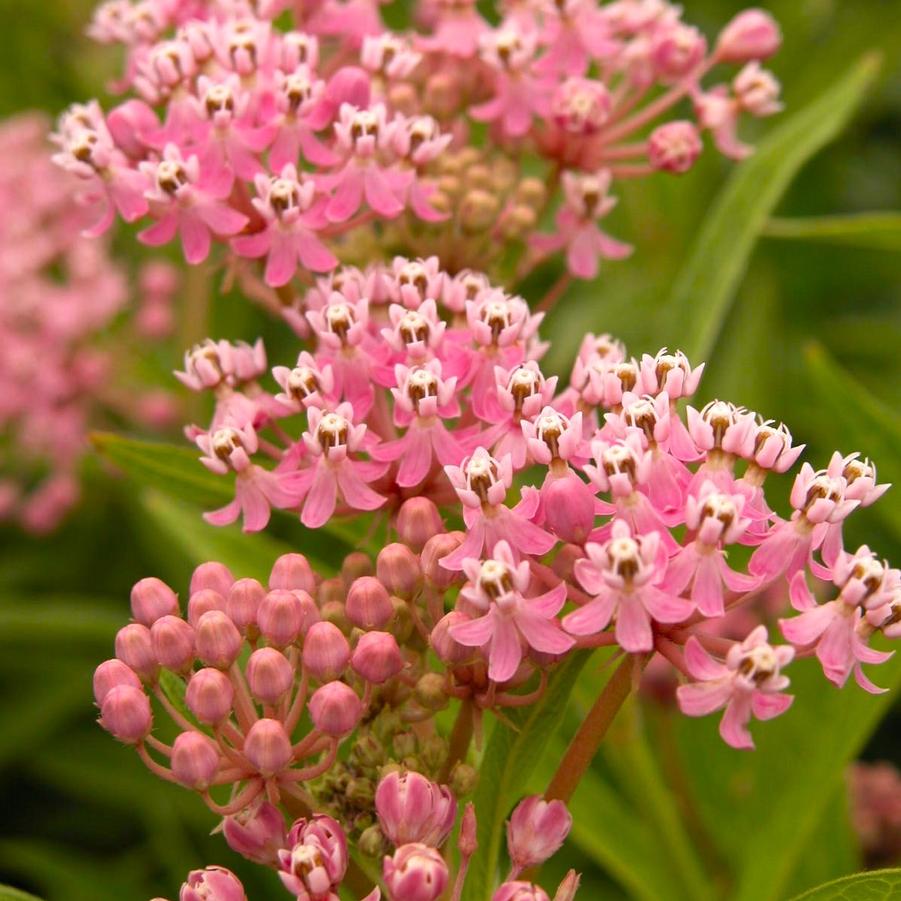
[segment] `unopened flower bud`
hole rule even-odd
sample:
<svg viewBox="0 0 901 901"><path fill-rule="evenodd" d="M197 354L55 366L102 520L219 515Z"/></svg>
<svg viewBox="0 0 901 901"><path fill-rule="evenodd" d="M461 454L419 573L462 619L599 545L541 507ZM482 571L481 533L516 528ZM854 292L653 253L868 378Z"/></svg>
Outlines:
<svg viewBox="0 0 901 901"><path fill-rule="evenodd" d="M253 862L267 866L277 865L278 851L286 845L286 832L284 818L279 809L270 803L264 801L249 807L235 815L226 817L223 823L223 835L230 848Z"/></svg>
<svg viewBox="0 0 901 901"><path fill-rule="evenodd" d="M514 195L517 201L534 210L542 207L545 201L547 194L547 190L543 181L540 179L532 177L528 177L521 180L517 186Z"/></svg>
<svg viewBox="0 0 901 901"><path fill-rule="evenodd" d="M424 776L415 772L400 773L394 772L383 777L379 783L375 796L375 804L382 830L395 846L418 842L434 847L441 846L455 823L457 808L456 802L448 787L434 784Z"/></svg>
<svg viewBox="0 0 901 901"><path fill-rule="evenodd" d="M478 848L477 831L477 821L474 804L470 801L466 806L461 822L460 832L457 843L461 856L466 859L470 858L474 855Z"/></svg>
<svg viewBox="0 0 901 901"><path fill-rule="evenodd" d="M375 790L375 786L371 779L357 777L350 780L347 785L345 791L345 797L355 805L366 807L371 807L374 798Z"/></svg>
<svg viewBox="0 0 901 901"><path fill-rule="evenodd" d="M231 713L234 697L234 688L228 677L218 669L204 668L194 673L188 683L185 696L185 704L199 722L210 725L215 725L226 719Z"/></svg>
<svg viewBox="0 0 901 901"><path fill-rule="evenodd" d="M293 759L293 753L291 741L282 723L273 719L264 718L257 721L246 734L243 747L244 754L253 767L264 777L272 777L287 767Z"/></svg>
<svg viewBox="0 0 901 901"><path fill-rule="evenodd" d="M458 214L458 220L463 230L470 233L474 233L486 230L494 224L499 210L498 201L495 195L485 190L477 189L468 191L462 198Z"/></svg>
<svg viewBox="0 0 901 901"><path fill-rule="evenodd" d="M284 554L276 560L271 572L268 585L270 590L301 590L313 595L316 587L315 578L312 568L304 555L297 553Z"/></svg>
<svg viewBox="0 0 901 901"><path fill-rule="evenodd" d="M189 668L195 656L194 641L194 630L186 621L175 615L166 615L154 622L150 630L154 654L159 665L175 672L180 672Z"/></svg>
<svg viewBox="0 0 901 901"><path fill-rule="evenodd" d="M206 589L212 590L225 597L235 580L231 572L224 564L216 562L207 562L197 567L192 574L189 593L192 597L196 592Z"/></svg>
<svg viewBox="0 0 901 901"><path fill-rule="evenodd" d="M293 824L288 834L285 847L278 852L279 868L278 874L286 889L293 895L302 899L327 899L337 897L337 889L344 877L348 863L347 840L341 825L331 817L321 814L313 816L310 820L300 819Z"/></svg>
<svg viewBox="0 0 901 901"><path fill-rule="evenodd" d="M315 602L307 592L300 590L280 590L272 590L266 595L257 611L257 622L260 632L272 645L281 648L291 645L315 623L320 619L319 610Z"/></svg>
<svg viewBox="0 0 901 901"><path fill-rule="evenodd" d="M447 865L438 851L423 844L408 844L398 848L393 857L385 857L383 865L383 878L391 901L437 901L445 890L449 877Z"/></svg>
<svg viewBox="0 0 901 901"><path fill-rule="evenodd" d="M93 690L96 703L100 707L110 690L123 685L141 690L141 681L134 671L119 659L110 659L99 665L95 670L93 677Z"/></svg>
<svg viewBox="0 0 901 901"><path fill-rule="evenodd" d="M492 901L550 901L549 896L540 886L524 881L516 880L505 882L497 889L492 897Z"/></svg>
<svg viewBox="0 0 901 901"><path fill-rule="evenodd" d="M719 36L716 47L716 55L719 60L725 62L740 63L767 58L775 53L781 44L781 34L778 24L770 14L760 9L743 10L725 26Z"/></svg>
<svg viewBox="0 0 901 901"><path fill-rule="evenodd" d="M499 226L504 237L511 240L518 240L534 229L537 222L537 214L531 207L521 204L516 204L507 210L500 221Z"/></svg>
<svg viewBox="0 0 901 901"><path fill-rule="evenodd" d="M349 554L343 561L341 569L341 576L345 589L349 589L356 579L366 576L370 576L374 573L374 568L372 560L370 556L364 552L360 551Z"/></svg>
<svg viewBox="0 0 901 901"><path fill-rule="evenodd" d="M394 752L394 756L398 758L404 758L413 757L416 753L418 744L416 736L411 732L402 732L395 735L393 739L392 746Z"/></svg>
<svg viewBox="0 0 901 901"><path fill-rule="evenodd" d="M456 764L451 774L450 781L450 787L456 797L461 798L471 796L475 790L478 784L478 772L472 765L461 763Z"/></svg>
<svg viewBox="0 0 901 901"><path fill-rule="evenodd" d="M357 846L360 852L368 857L375 858L381 858L389 847L384 834L378 825L372 825L362 832L358 841Z"/></svg>
<svg viewBox="0 0 901 901"><path fill-rule="evenodd" d="M354 581L347 594L345 605L345 612L350 622L362 629L382 629L389 623L393 614L393 610L388 589L379 579L372 576L362 576Z"/></svg>
<svg viewBox="0 0 901 901"><path fill-rule="evenodd" d="M108 691L101 706L100 724L117 739L127 744L136 744L145 738L152 728L152 714L149 700L142 690L133 686L122 684Z"/></svg>
<svg viewBox="0 0 901 901"><path fill-rule="evenodd" d="M559 885L555 894L553 901L574 901L580 882L580 876L574 869L570 869Z"/></svg>
<svg viewBox="0 0 901 901"><path fill-rule="evenodd" d="M437 535L430 539L423 548L420 557L421 570L428 584L439 590L445 590L462 578L460 573L451 571L440 565L440 560L455 551L462 543L465 537L462 532L455 531Z"/></svg>
<svg viewBox="0 0 901 901"><path fill-rule="evenodd" d="M648 158L651 165L656 169L676 174L682 174L692 168L703 150L703 145L696 126L689 121L673 121L660 126L651 133L648 142Z"/></svg>
<svg viewBox="0 0 901 901"><path fill-rule="evenodd" d="M202 870L191 871L187 880L182 886L179 896L179 901L246 901L246 896L242 884L235 875L223 867L212 866Z"/></svg>
<svg viewBox="0 0 901 901"><path fill-rule="evenodd" d="M565 544L558 552L553 561L552 568L555 574L561 579L567 581L574 581L574 567L577 560L585 556L584 550L580 546L573 544Z"/></svg>
<svg viewBox="0 0 901 901"><path fill-rule="evenodd" d="M195 645L197 656L204 664L222 669L230 667L235 661L240 653L242 645L242 637L230 618L223 611L213 610L203 614L197 622L195 629Z"/></svg>
<svg viewBox="0 0 901 901"><path fill-rule="evenodd" d="M427 541L435 535L444 531L444 525L439 511L435 503L431 499L424 497L416 497L405 500L397 513L396 528L401 541L415 551L420 552Z"/></svg>
<svg viewBox="0 0 901 901"><path fill-rule="evenodd" d="M172 772L179 784L187 788L199 791L205 791L213 781L219 769L219 750L213 741L205 735L196 731L186 731L177 736L173 745L171 760Z"/></svg>
<svg viewBox="0 0 901 901"><path fill-rule="evenodd" d="M388 589L391 593L407 600L411 599L420 588L422 581L422 573L418 557L408 546L400 543L392 543L383 548L378 555L376 563L376 569L378 578Z"/></svg>
<svg viewBox="0 0 901 901"><path fill-rule="evenodd" d="M226 602L225 611L238 629L243 633L251 626L256 625L257 612L266 592L262 585L256 580L251 578L242 578L235 582L226 596Z"/></svg>
<svg viewBox="0 0 901 901"><path fill-rule="evenodd" d="M177 597L174 591L158 578L149 577L141 580L134 585L131 592L131 608L134 619L140 624L149 627L158 619L167 615L177 615L179 610Z"/></svg>
<svg viewBox="0 0 901 901"><path fill-rule="evenodd" d="M346 669L351 657L351 650L347 639L337 626L329 622L319 622L311 627L304 640L302 657L304 667L311 676L321 682L329 682L339 678Z"/></svg>
<svg viewBox="0 0 901 901"><path fill-rule="evenodd" d="M202 589L191 594L188 604L187 619L191 625L195 626L203 614L215 610L225 612L226 608L225 596L212 589Z"/></svg>
<svg viewBox="0 0 901 901"><path fill-rule="evenodd" d="M265 647L253 652L247 662L246 673L249 686L254 697L265 704L275 704L284 697L294 683L294 670L287 658L275 648Z"/></svg>
<svg viewBox="0 0 901 901"><path fill-rule="evenodd" d="M428 710L437 711L445 708L448 704L448 696L446 692L445 678L441 673L425 673L417 682L413 693L418 703Z"/></svg>
<svg viewBox="0 0 901 901"><path fill-rule="evenodd" d="M551 857L562 845L572 826L572 818L563 802L558 800L547 802L539 795L527 797L516 806L507 825L507 842L510 859L519 868L524 870L541 864Z"/></svg>
<svg viewBox="0 0 901 901"><path fill-rule="evenodd" d="M449 667L461 665L473 659L474 653L473 649L458 642L452 637L450 631L453 626L469 621L470 617L460 611L452 611L444 616L433 628L430 635L430 643L438 658Z"/></svg>
<svg viewBox="0 0 901 901"><path fill-rule="evenodd" d="M401 672L404 667L404 661L395 637L390 633L372 631L361 636L353 652L351 664L355 672L365 680L377 684L383 684Z"/></svg>
<svg viewBox="0 0 901 901"><path fill-rule="evenodd" d="M345 604L341 601L331 601L320 606L320 613L323 621L329 622L337 627L343 633L349 635L354 627L348 618L346 613Z"/></svg>
<svg viewBox="0 0 901 901"><path fill-rule="evenodd" d="M326 735L341 738L353 731L361 719L363 710L362 702L354 691L346 684L338 681L334 681L322 686L315 691L309 700L308 707L311 718L315 727Z"/></svg>
<svg viewBox="0 0 901 901"><path fill-rule="evenodd" d="M594 528L596 499L594 490L572 471L563 476L551 479L543 488L543 498L546 527L564 541L578 543L585 541Z"/></svg>
<svg viewBox="0 0 901 901"><path fill-rule="evenodd" d="M136 673L142 680L151 681L156 678L159 668L154 650L150 631L146 626L136 623L132 623L119 630L115 639L115 647L116 657Z"/></svg>
<svg viewBox="0 0 901 901"><path fill-rule="evenodd" d="M317 591L317 598L320 608L324 608L327 605L335 602L339 602L343 603L346 591L343 581L340 577L335 577L322 581Z"/></svg>

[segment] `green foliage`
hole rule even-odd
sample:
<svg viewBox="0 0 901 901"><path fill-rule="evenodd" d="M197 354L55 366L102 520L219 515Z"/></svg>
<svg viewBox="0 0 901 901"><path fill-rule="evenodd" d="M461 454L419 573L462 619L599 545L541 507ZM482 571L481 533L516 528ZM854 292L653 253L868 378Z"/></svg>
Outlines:
<svg viewBox="0 0 901 901"><path fill-rule="evenodd" d="M760 144L751 158L735 169L700 232L695 247L675 283L665 308L667 342L683 348L692 360L706 359L714 345L757 240L770 214L801 167L819 150L838 135L866 94L878 71L878 58L867 55L853 68L838 79L822 96L805 108L789 116Z"/></svg>
<svg viewBox="0 0 901 901"><path fill-rule="evenodd" d="M816 241L832 244L896 251L901 249L901 214L892 212L875 212L848 215L798 218L774 218L767 223L763 231L763 237L784 240Z"/></svg>
<svg viewBox="0 0 901 901"><path fill-rule="evenodd" d="M0 901L39 901L36 897L20 890L9 886L0 886Z"/></svg>
<svg viewBox="0 0 901 901"><path fill-rule="evenodd" d="M901 869L888 869L858 874L833 881L797 896L793 901L896 901L901 898Z"/></svg>

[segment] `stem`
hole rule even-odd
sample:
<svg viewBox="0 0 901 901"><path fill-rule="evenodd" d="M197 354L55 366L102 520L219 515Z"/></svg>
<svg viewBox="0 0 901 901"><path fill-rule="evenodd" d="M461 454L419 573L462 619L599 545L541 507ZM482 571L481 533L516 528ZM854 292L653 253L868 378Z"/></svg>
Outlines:
<svg viewBox="0 0 901 901"><path fill-rule="evenodd" d="M568 271L564 271L552 285L539 303L535 308L536 312L550 312L566 291L572 280L572 276Z"/></svg>
<svg viewBox="0 0 901 901"><path fill-rule="evenodd" d="M449 743L448 755L439 777L439 782L444 783L449 779L455 765L466 757L473 733L472 702L466 698L461 705L450 736Z"/></svg>
<svg viewBox="0 0 901 901"><path fill-rule="evenodd" d="M636 661L629 655L618 666L570 743L545 793L545 800L561 799L565 803L569 801L590 764L617 713L631 692Z"/></svg>

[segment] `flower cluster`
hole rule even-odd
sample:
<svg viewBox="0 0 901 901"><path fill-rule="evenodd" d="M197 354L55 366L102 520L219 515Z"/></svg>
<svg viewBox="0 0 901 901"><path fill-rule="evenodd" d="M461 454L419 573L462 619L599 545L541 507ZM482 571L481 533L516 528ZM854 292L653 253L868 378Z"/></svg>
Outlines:
<svg viewBox="0 0 901 901"><path fill-rule="evenodd" d="M711 48L700 30L682 21L680 8L664 0L573 0L506 4L496 25L485 20L472 0L421 2L415 11L416 30L392 31L383 23L378 0L317 0L311 3L210 0L202 2L108 0L98 7L89 33L99 41L125 47L125 67L116 89L132 95L106 114L97 102L71 107L58 123L59 164L79 177L95 211L94 232L102 232L118 215L143 224L140 240L155 246L180 238L188 263L205 261L214 242L224 246L249 295L290 303L295 275L326 272L380 247L415 257L441 247L445 266L454 272L479 263L522 275L553 253L563 252L571 275L592 279L602 258L622 258L631 248L605 235L597 224L616 203L609 191L614 180L688 171L702 152L704 131L722 153L739 160L751 150L736 137L741 115L768 116L779 110L779 84L759 63L777 51L781 38L777 24L762 10L743 11L724 27ZM705 88L703 79L720 64L740 67L730 81ZM287 9L294 15L293 29L279 28ZM684 118L670 118L679 103L685 103ZM245 260L265 260L261 270Z"/></svg>
<svg viewBox="0 0 901 901"><path fill-rule="evenodd" d="M471 734L480 735L481 716L536 702L557 662L579 650L606 646L632 658L637 673L655 654L678 675L677 703L689 717L723 711L719 733L733 748L753 748L749 722L777 717L791 705L785 668L798 656L817 656L828 679L841 687L852 672L864 689L878 691L860 668L889 656L869 646L874 634L901 635L901 574L864 547L849 553L842 539L843 520L884 493L873 465L856 454L834 456L822 471L803 463L791 487L787 519L775 512L766 491L768 476L788 473L802 452L786 427L722 400L686 407L703 375L679 350L634 358L610 336L585 336L567 384L541 371L540 315L475 271L448 275L435 260L396 259L389 265L343 269L320 279L285 316L310 341L292 366L274 366L270 391L263 346L209 341L187 352L180 381L216 400L210 427L188 427L206 468L234 481L235 501L205 517L216 525L242 519L246 531L262 529L275 509L320 529L345 513L388 534L375 559L354 550L335 577L315 570L298 554L277 560L267 587L209 563L195 572L184 620L173 591L153 578L137 583L132 599L134 620L117 638L117 658L98 669L97 698L104 727L135 747L152 770L199 792L214 811L244 823L277 802L305 818L292 834L319 834L308 815L327 813L360 848L375 856L393 845L382 880L391 898L437 898L451 882L438 848L478 774L466 762ZM535 866L533 842L565 833L566 812L535 799L522 818L541 823L510 842L512 873L495 898L545 898L543 891L517 879ZM321 876L323 889L298 888L312 852L289 852L268 839L258 857L289 871L285 884L301 898L329 897L338 876ZM787 644L774 644L752 610L762 594L789 599L798 614L778 621ZM151 735L151 693L183 730L171 747ZM422 726L453 704L460 724L448 740ZM171 702L172 678L183 685L189 719ZM721 627L748 613L739 639L728 638ZM352 751L338 759L338 743L353 732ZM231 786L227 801L213 800L211 788ZM559 895L572 898L575 876Z"/></svg>
<svg viewBox="0 0 901 901"><path fill-rule="evenodd" d="M154 426L177 419L172 398L163 391L110 386L110 371L127 373L126 334L119 330L119 347L102 345L102 338L129 300L129 286L124 272L112 261L107 244L79 237L86 221L72 181L53 164L42 117L28 113L0 123L0 194L7 209L16 211L0 221L0 342L4 349L0 362L0 519L12 519L35 533L53 529L79 496L79 464L86 451L88 427L103 413ZM140 276L141 303L132 325L143 338L157 337L169 331L171 298L176 288L176 273L162 264L147 264Z"/></svg>

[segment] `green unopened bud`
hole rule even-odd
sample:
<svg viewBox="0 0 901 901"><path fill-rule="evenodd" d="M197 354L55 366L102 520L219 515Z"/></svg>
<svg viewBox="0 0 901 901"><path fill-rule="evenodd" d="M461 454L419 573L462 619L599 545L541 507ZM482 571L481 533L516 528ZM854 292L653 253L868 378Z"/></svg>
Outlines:
<svg viewBox="0 0 901 901"><path fill-rule="evenodd" d="M365 576L370 576L374 574L374 565L372 559L364 552L357 551L350 554L345 558L342 564L341 575L344 591L347 591L352 583L358 578Z"/></svg>
<svg viewBox="0 0 901 901"><path fill-rule="evenodd" d="M366 733L358 736L351 753L354 759L364 768L378 768L385 762L385 750L382 744L376 736L370 733Z"/></svg>
<svg viewBox="0 0 901 901"><path fill-rule="evenodd" d="M478 774L475 768L467 764L461 762L456 765L451 773L450 784L451 789L457 798L465 797L470 795L474 792L478 782Z"/></svg>
<svg viewBox="0 0 901 901"><path fill-rule="evenodd" d="M427 738L420 742L419 756L427 771L434 772L439 770L447 758L448 752L448 746L446 740L439 736L435 735Z"/></svg>
<svg viewBox="0 0 901 901"><path fill-rule="evenodd" d="M345 589L342 579L338 577L333 578L324 580L319 587L317 597L320 607L334 601L344 601Z"/></svg>
<svg viewBox="0 0 901 901"><path fill-rule="evenodd" d="M368 857L379 859L388 852L388 843L381 829L378 825L372 825L362 832L358 841L358 847L362 854Z"/></svg>
<svg viewBox="0 0 901 901"><path fill-rule="evenodd" d="M494 195L484 190L471 190L464 195L461 202L459 213L459 220L464 230L472 233L486 230L495 222L498 212L498 201Z"/></svg>
<svg viewBox="0 0 901 901"><path fill-rule="evenodd" d="M516 200L521 203L534 209L540 208L544 204L546 197L546 189L544 184L540 179L529 177L521 180L516 187L514 195Z"/></svg>
<svg viewBox="0 0 901 901"><path fill-rule="evenodd" d="M393 747L394 755L397 759L411 756L416 754L417 748L417 741L415 735L410 732L404 732L394 736Z"/></svg>
<svg viewBox="0 0 901 901"><path fill-rule="evenodd" d="M350 780L347 787L346 796L349 800L355 803L365 805L370 805L374 802L375 786L372 780L365 778L358 777Z"/></svg>
<svg viewBox="0 0 901 901"><path fill-rule="evenodd" d="M427 709L435 711L440 710L447 706L448 702L445 686L445 677L438 673L426 673L417 681L414 692L417 702Z"/></svg>
<svg viewBox="0 0 901 901"><path fill-rule="evenodd" d="M483 163L479 163L472 166L465 171L464 176L466 187L470 189L483 189L488 190L493 187L493 174L489 166Z"/></svg>
<svg viewBox="0 0 901 901"><path fill-rule="evenodd" d="M404 644L413 634L414 624L411 612L408 603L403 599L395 595L390 598L394 611L391 627L391 631L400 644Z"/></svg>
<svg viewBox="0 0 901 901"><path fill-rule="evenodd" d="M344 602L335 600L321 605L320 610L320 614L323 620L332 623L336 626L346 635L351 633L352 625L346 615Z"/></svg>
<svg viewBox="0 0 901 901"><path fill-rule="evenodd" d="M537 219L535 211L530 207L522 205L516 205L507 211L501 223L502 233L506 238L515 239L520 238L534 229Z"/></svg>

